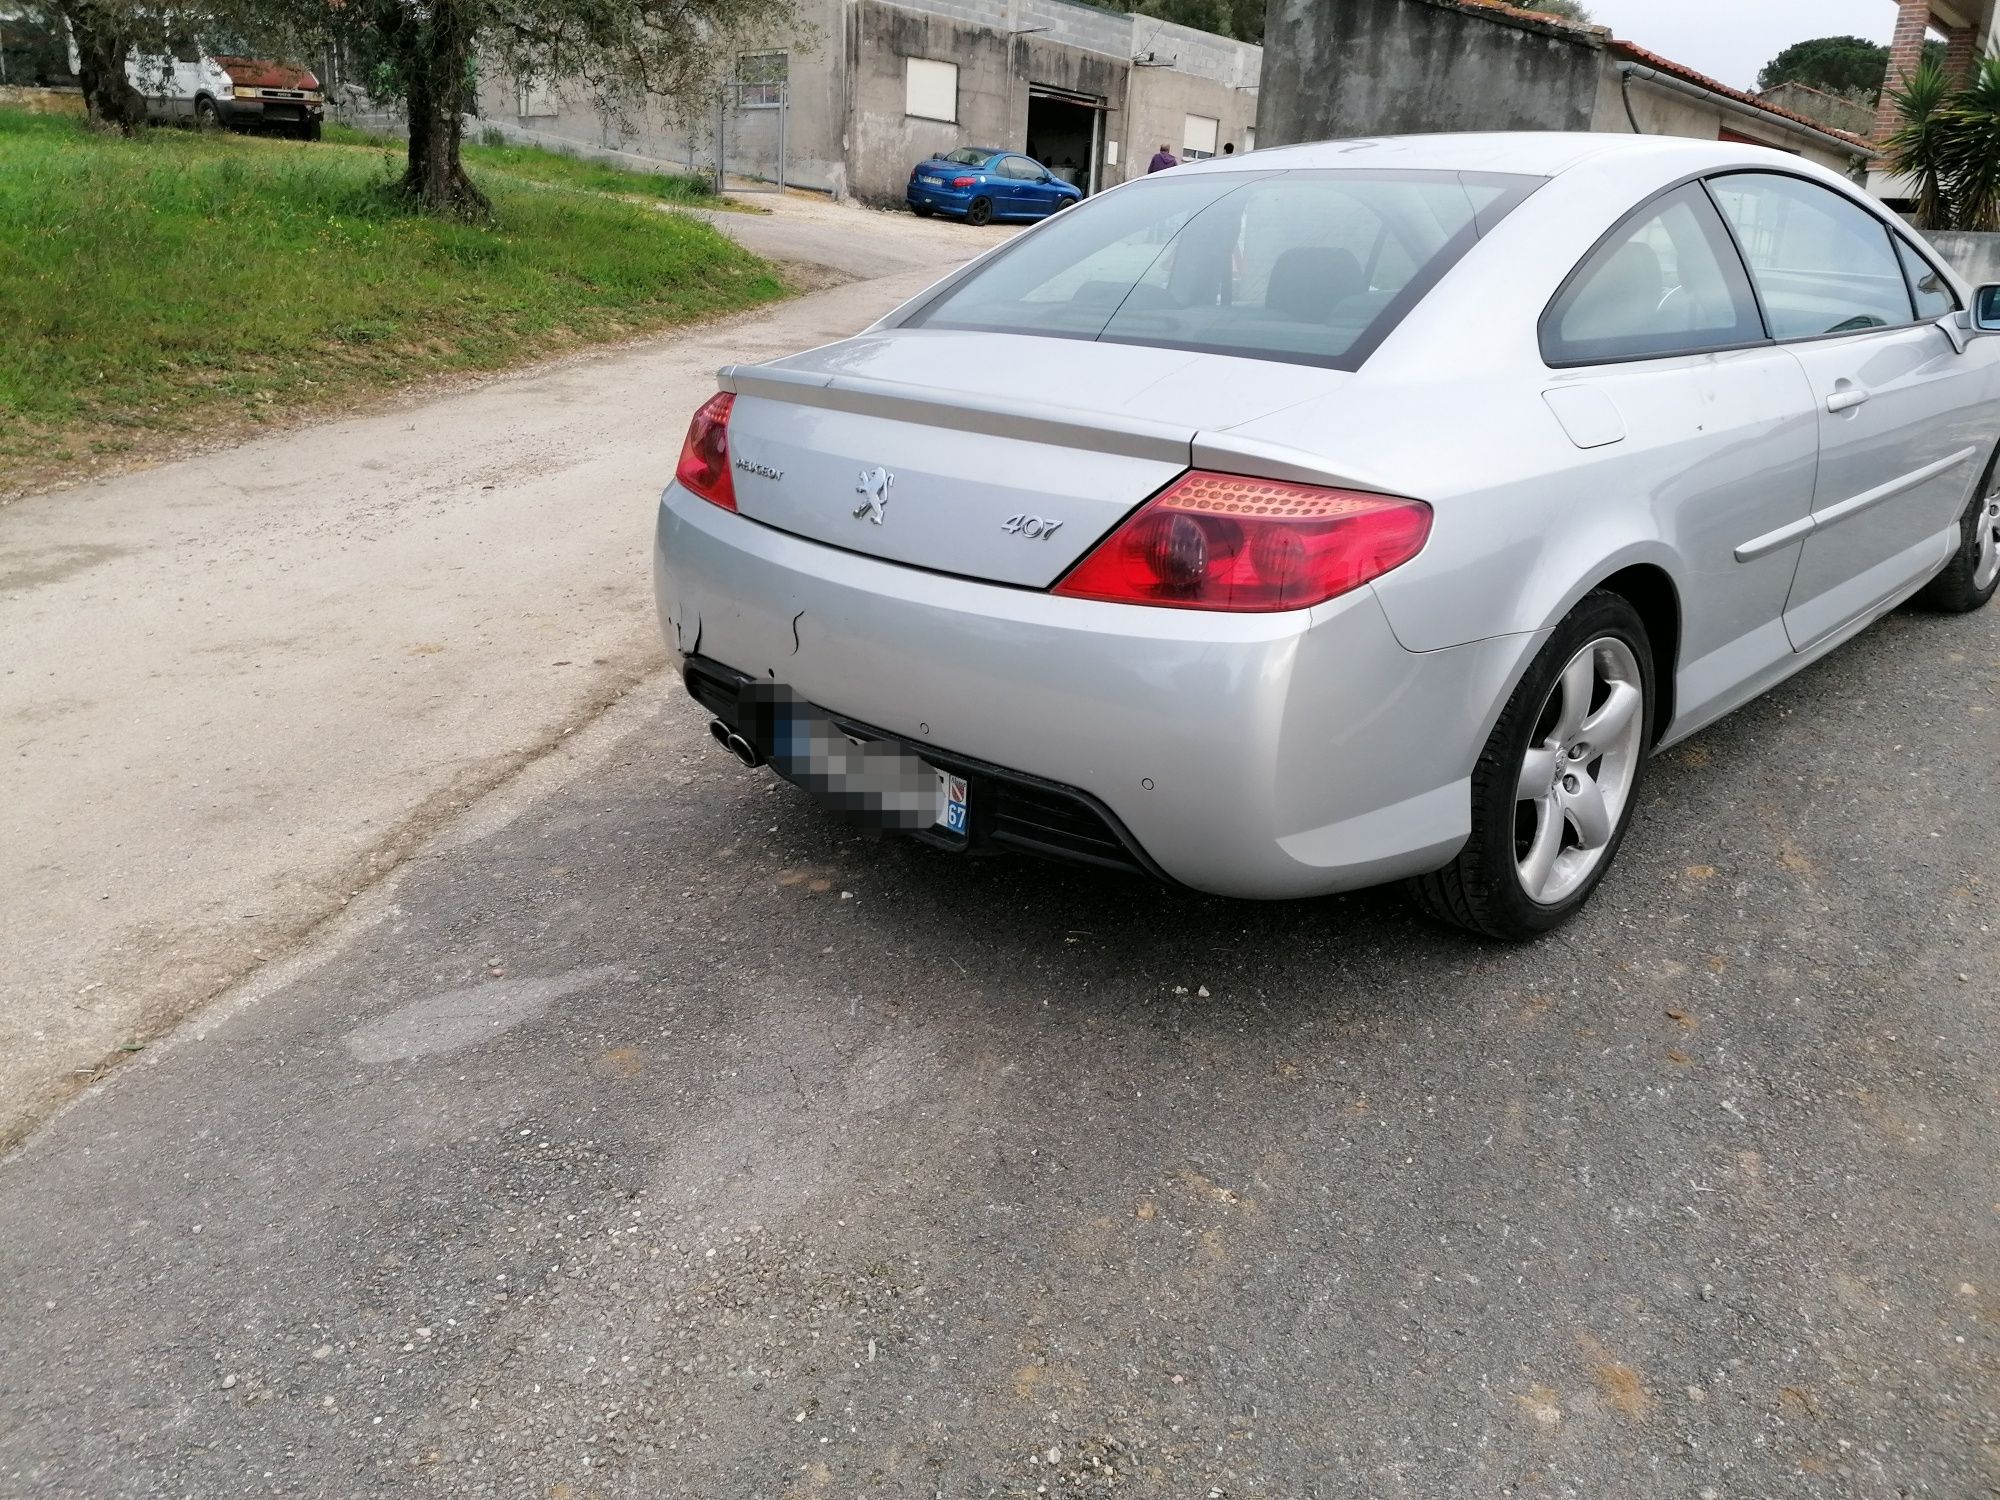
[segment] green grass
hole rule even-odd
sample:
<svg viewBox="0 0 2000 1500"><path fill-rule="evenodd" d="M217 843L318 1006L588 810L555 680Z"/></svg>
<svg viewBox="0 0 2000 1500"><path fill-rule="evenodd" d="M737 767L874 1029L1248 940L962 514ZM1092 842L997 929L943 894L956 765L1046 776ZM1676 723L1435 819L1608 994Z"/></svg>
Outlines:
<svg viewBox="0 0 2000 1500"><path fill-rule="evenodd" d="M477 144L469 137L462 153L469 174L478 182L492 172L545 184L614 195L632 195L692 206L721 207L708 178L699 175L647 173L582 159L539 147L499 144ZM325 128L325 140L341 144L371 146L402 152L402 141L333 123Z"/></svg>
<svg viewBox="0 0 2000 1500"><path fill-rule="evenodd" d="M378 144L306 143L160 129L133 143L89 134L72 120L0 110L0 494L62 478L130 453L157 450L160 436L231 428L337 403L431 375L480 370L758 304L785 294L777 275L702 222L608 196L586 185L605 172L630 192L627 174L520 148L472 148L467 164L495 205L490 227L411 216L390 191L401 153Z"/></svg>

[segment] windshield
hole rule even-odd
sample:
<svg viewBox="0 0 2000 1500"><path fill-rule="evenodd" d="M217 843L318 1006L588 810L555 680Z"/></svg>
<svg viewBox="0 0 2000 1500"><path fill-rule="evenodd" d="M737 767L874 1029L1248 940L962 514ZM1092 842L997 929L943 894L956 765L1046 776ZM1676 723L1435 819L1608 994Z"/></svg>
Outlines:
<svg viewBox="0 0 2000 1500"><path fill-rule="evenodd" d="M1181 348L1353 369L1479 236L1541 183L1536 177L1441 171L1305 170L1161 174L1071 210L1001 253L917 312L905 325L984 330Z"/></svg>
<svg viewBox="0 0 2000 1500"><path fill-rule="evenodd" d="M942 160L956 164L970 166L980 166L999 153L989 149L967 147L957 149L943 156Z"/></svg>

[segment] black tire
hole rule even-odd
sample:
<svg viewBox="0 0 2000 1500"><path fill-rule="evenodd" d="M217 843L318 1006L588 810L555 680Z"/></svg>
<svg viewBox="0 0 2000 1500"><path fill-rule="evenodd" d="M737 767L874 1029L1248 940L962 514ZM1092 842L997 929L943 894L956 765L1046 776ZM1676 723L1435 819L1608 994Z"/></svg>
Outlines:
<svg viewBox="0 0 2000 1500"><path fill-rule="evenodd" d="M1920 607L1947 613L1968 613L1983 607L2000 589L2000 492L2000 450L1995 451L1961 520L1960 545L1945 568L1914 596L1913 603ZM1980 583L1982 547L1988 549L1985 560L1987 577Z"/></svg>
<svg viewBox="0 0 2000 1500"><path fill-rule="evenodd" d="M1554 631L1516 688L1478 760L1471 779L1472 832L1452 864L1405 883L1411 897L1427 914L1492 938L1520 942L1545 934L1565 921L1586 902L1613 863L1636 805L1652 740L1656 695L1650 642L1639 614L1623 596L1599 590L1587 596ZM1545 751L1562 672L1588 645L1608 640L1624 642L1635 664L1641 693L1637 747L1624 753L1630 776L1607 842L1580 883L1549 904L1531 897L1521 877L1523 800L1516 795L1531 746ZM1602 763L1586 755L1579 764L1593 777ZM1575 829L1564 824L1557 838L1575 839ZM1558 769L1570 763L1559 757L1553 763Z"/></svg>
<svg viewBox="0 0 2000 1500"><path fill-rule="evenodd" d="M993 219L993 206L990 198L978 197L971 201L966 210L966 223L975 226L984 226Z"/></svg>
<svg viewBox="0 0 2000 1500"><path fill-rule="evenodd" d="M931 204L918 203L911 205L912 213L921 218L927 218L933 216L934 208Z"/></svg>
<svg viewBox="0 0 2000 1500"><path fill-rule="evenodd" d="M217 129L221 123L218 107L213 99L204 95L196 98L194 110L194 122L196 130L205 132Z"/></svg>
<svg viewBox="0 0 2000 1500"><path fill-rule="evenodd" d="M302 123L298 129L298 138L304 141L311 142L319 141L322 137L323 126L320 120L311 120Z"/></svg>

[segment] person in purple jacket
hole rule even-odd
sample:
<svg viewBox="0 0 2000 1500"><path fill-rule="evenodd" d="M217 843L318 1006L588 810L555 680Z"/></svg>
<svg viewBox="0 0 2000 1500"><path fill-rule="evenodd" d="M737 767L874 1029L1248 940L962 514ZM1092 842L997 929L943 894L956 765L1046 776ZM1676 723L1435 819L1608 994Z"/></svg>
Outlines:
<svg viewBox="0 0 2000 1500"><path fill-rule="evenodd" d="M1179 161L1166 144L1162 144L1151 160L1147 169L1149 174L1178 166Z"/></svg>

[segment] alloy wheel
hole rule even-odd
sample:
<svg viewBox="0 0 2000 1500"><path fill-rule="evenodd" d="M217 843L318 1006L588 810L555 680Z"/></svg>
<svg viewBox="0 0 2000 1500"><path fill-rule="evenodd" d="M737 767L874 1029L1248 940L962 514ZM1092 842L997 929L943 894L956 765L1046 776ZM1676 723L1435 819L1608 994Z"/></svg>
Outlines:
<svg viewBox="0 0 2000 1500"><path fill-rule="evenodd" d="M1977 548L1974 561L1972 582L1974 590L1983 591L2000 575L2000 488L1986 497L1975 521Z"/></svg>
<svg viewBox="0 0 2000 1500"><path fill-rule="evenodd" d="M1517 873L1526 896L1543 905L1555 905L1584 884L1607 855L1636 780L1645 718L1644 678L1632 646L1616 636L1602 636L1580 648L1560 673L1540 712L1517 778L1514 853Z"/></svg>

